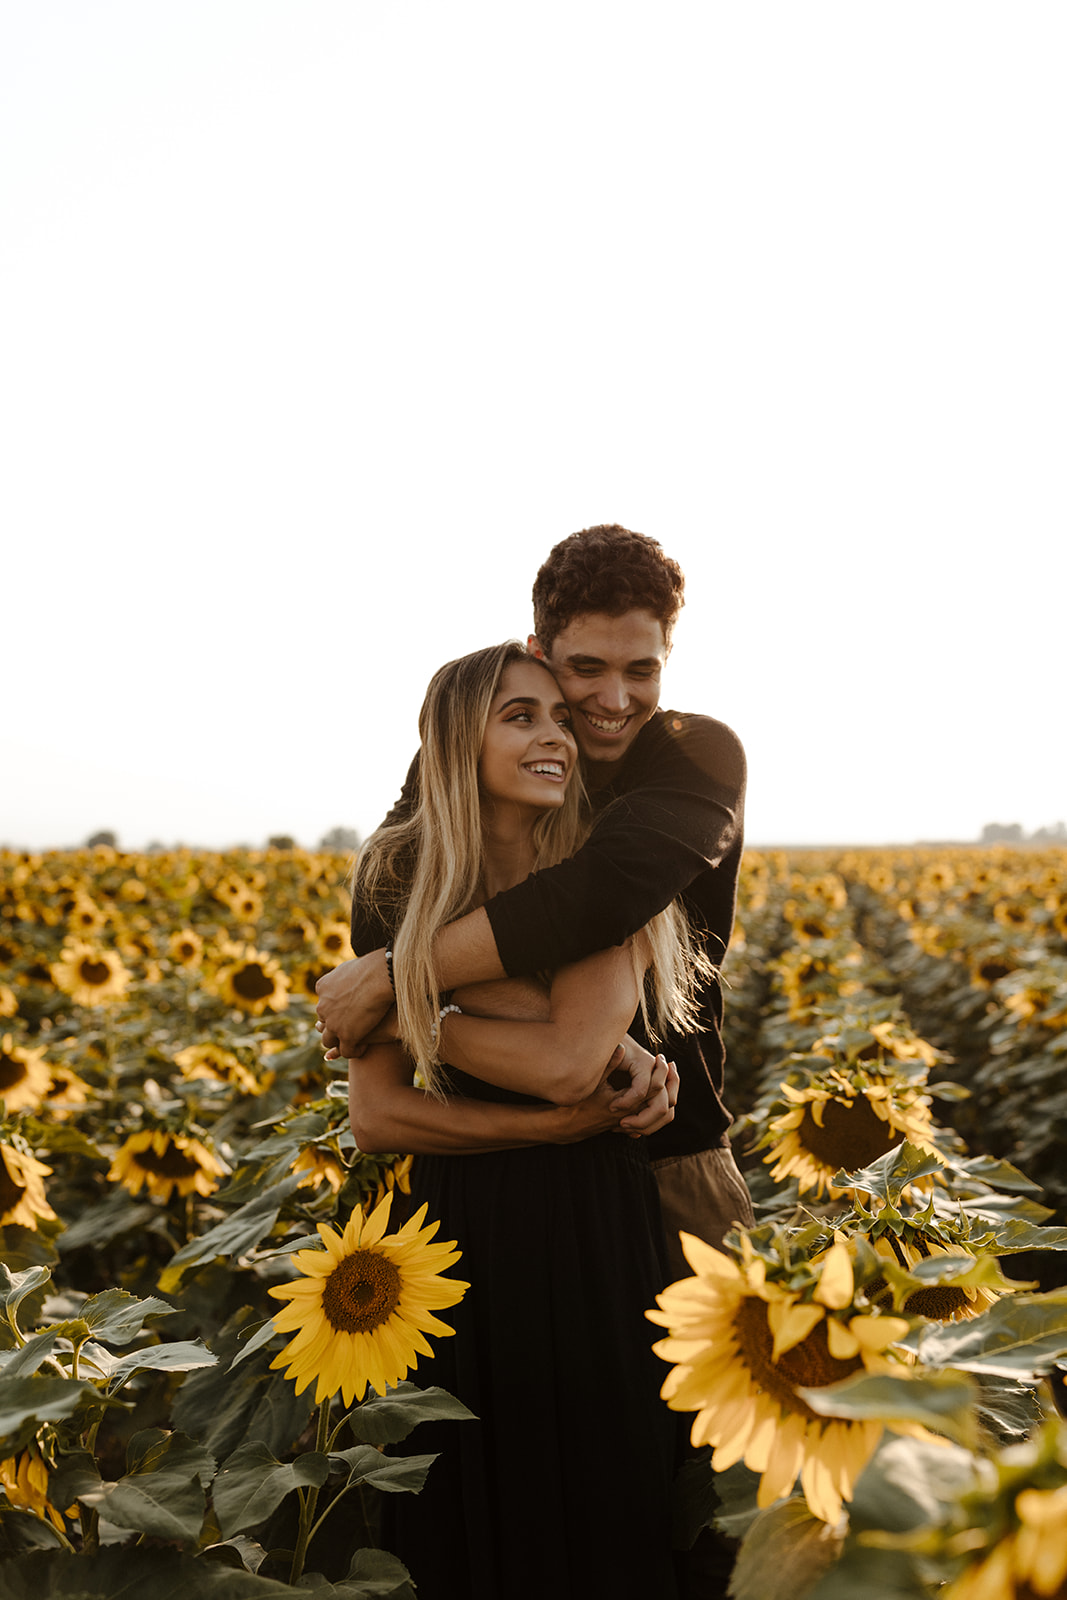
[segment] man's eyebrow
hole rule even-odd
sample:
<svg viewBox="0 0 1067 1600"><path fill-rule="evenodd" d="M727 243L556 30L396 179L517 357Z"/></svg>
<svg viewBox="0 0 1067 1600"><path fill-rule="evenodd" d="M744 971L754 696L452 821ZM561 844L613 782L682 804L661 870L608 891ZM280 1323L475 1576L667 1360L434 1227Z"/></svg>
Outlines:
<svg viewBox="0 0 1067 1600"><path fill-rule="evenodd" d="M564 657L564 664L570 666L606 666L607 662L603 658L575 653ZM637 658L625 664L627 669L637 667L648 668L662 665L661 659L657 656Z"/></svg>

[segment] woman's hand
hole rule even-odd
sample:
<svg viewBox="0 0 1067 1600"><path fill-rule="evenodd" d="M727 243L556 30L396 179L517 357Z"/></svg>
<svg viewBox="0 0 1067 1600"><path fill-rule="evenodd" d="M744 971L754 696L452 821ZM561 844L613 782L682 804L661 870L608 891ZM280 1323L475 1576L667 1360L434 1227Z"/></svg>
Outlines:
<svg viewBox="0 0 1067 1600"><path fill-rule="evenodd" d="M627 1035L617 1048L608 1064L610 1078L622 1092L617 1094L614 1108L619 1114L621 1129L636 1136L643 1136L656 1131L672 1119L678 1092L678 1075L673 1063L665 1064L663 1056L655 1056Z"/></svg>
<svg viewBox="0 0 1067 1600"><path fill-rule="evenodd" d="M648 1094L638 1110L625 1115L620 1109L618 1088L612 1081L620 1066L621 1045L613 1056L597 1089L577 1105L554 1108L552 1113L556 1126L556 1132L551 1142L572 1143L607 1131L623 1133L632 1138L644 1137L673 1120L679 1080L676 1068L661 1055L651 1058L652 1067L648 1077Z"/></svg>

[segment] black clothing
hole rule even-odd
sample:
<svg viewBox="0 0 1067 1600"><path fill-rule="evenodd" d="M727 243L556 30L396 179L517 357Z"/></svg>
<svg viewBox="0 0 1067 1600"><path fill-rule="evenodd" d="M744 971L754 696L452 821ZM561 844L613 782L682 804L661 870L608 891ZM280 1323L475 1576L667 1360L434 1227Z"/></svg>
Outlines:
<svg viewBox="0 0 1067 1600"><path fill-rule="evenodd" d="M713 964L721 964L732 930L743 841L745 758L740 742L725 724L701 715L658 711L639 732L610 785L593 793L596 820L585 844L571 859L529 876L525 882L491 899L485 906L503 966L511 977L553 969L625 941L680 894ZM674 1121L645 1141L653 1161L723 1145L731 1118L723 1103L722 994L715 981L705 985L700 997L702 1034L668 1034L660 1047L678 1066L680 1086ZM379 918L354 905L351 944L358 955L387 944L391 933ZM385 821L394 823L409 815L417 792L417 757L399 800ZM630 1033L646 1045L639 1015Z"/></svg>
<svg viewBox="0 0 1067 1600"><path fill-rule="evenodd" d="M383 1542L406 1562L422 1600L567 1600L670 1600L677 1594L670 1542L670 1497L678 1421L658 1396L666 1369L651 1347L656 1333L644 1317L663 1281L662 1225L645 1140L632 1141L609 1132L571 1145L545 1145L472 1155L418 1155L412 1168L410 1208L428 1203L428 1217L441 1220L441 1237L458 1239L463 1255L457 1270L472 1284L459 1306L443 1313L457 1337L434 1339L434 1361L419 1366L416 1382L440 1384L472 1409L479 1421L422 1425L400 1449L412 1453L441 1451L420 1494L388 1496ZM450 1091L471 1098L537 1104L449 1069Z"/></svg>

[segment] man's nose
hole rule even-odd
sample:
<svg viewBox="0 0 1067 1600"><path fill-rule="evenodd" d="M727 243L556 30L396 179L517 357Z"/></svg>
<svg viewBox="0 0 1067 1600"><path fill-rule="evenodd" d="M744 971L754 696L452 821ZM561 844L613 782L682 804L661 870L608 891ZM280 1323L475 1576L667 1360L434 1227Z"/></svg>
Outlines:
<svg viewBox="0 0 1067 1600"><path fill-rule="evenodd" d="M599 703L606 711L623 712L627 709L629 701L629 695L622 678L618 677L605 677L598 686L597 699Z"/></svg>

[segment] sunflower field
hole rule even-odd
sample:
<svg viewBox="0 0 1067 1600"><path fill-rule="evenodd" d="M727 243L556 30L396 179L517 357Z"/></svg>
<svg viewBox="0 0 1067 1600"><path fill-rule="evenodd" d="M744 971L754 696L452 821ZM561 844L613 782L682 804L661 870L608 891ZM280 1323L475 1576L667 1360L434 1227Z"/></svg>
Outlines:
<svg viewBox="0 0 1067 1600"><path fill-rule="evenodd" d="M349 955L345 856L292 850L134 854L95 851L0 855L0 1589L4 1595L271 1596L299 1587L324 1597L414 1596L404 1567L378 1544L382 1497L419 1490L435 1458L411 1453L420 1421L468 1414L432 1382L432 1341L450 1331L434 1314L462 1297L462 1241L438 1241L433 1217L389 1222L409 1161L360 1153L347 1126L345 1075L324 1059L313 1025L315 980ZM690 1543L707 1523L736 1544L736 1600L899 1600L943 1594L947 1600L1067 1600L1067 1437L1062 1370L1067 1342L1067 851L749 852L743 870L737 932L727 961L728 1101L758 1220L717 1249L685 1239L692 1275L667 1288L649 1313L669 1407L692 1416L693 1456L679 1477L677 1542Z"/></svg>

